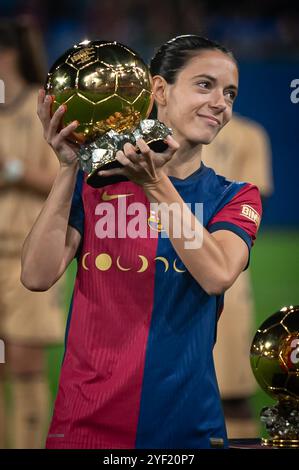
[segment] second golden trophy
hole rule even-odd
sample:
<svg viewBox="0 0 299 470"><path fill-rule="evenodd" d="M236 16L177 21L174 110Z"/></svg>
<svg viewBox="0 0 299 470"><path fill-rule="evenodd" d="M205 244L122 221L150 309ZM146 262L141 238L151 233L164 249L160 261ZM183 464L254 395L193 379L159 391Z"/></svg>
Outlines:
<svg viewBox="0 0 299 470"><path fill-rule="evenodd" d="M262 445L272 447L299 448L299 306L288 306L283 308L266 319L258 329L252 342L250 359L253 372L258 383L265 392L278 401L275 405L264 407L261 412L261 420L265 425L269 436L262 439Z"/></svg>

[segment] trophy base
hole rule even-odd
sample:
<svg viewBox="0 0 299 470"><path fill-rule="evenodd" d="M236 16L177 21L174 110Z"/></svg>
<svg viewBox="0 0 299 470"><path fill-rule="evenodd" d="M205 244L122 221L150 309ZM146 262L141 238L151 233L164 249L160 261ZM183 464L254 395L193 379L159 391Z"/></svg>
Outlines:
<svg viewBox="0 0 299 470"><path fill-rule="evenodd" d="M289 448L299 448L299 439L292 439L272 438L268 439L266 438L262 438L261 445L264 446L270 447Z"/></svg>
<svg viewBox="0 0 299 470"><path fill-rule="evenodd" d="M116 168L120 168L123 166L117 161L113 161L103 166L94 172L89 176L88 176L86 181L88 185L92 186L94 188L99 188L120 182L124 181L128 181L128 178L124 176L120 175L111 176L109 177L105 177L99 176L97 172L101 170L107 170Z"/></svg>
<svg viewBox="0 0 299 470"><path fill-rule="evenodd" d="M86 180L87 184L95 188L99 188L120 182L129 181L127 177L121 175L117 175L108 177L102 177L98 175L98 171L103 170L107 170L117 168L122 168L122 166L117 160L113 160L113 161L106 164L100 167L88 176ZM148 145L155 152L160 153L164 152L169 146L161 139L151 141Z"/></svg>

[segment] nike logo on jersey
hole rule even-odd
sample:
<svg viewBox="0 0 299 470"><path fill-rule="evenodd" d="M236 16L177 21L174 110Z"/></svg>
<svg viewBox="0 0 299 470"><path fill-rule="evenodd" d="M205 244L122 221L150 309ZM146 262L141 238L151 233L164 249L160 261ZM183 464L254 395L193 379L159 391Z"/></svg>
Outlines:
<svg viewBox="0 0 299 470"><path fill-rule="evenodd" d="M101 196L102 201L109 201L115 199L131 196L133 195L133 193L123 194L108 194L107 191L104 191Z"/></svg>

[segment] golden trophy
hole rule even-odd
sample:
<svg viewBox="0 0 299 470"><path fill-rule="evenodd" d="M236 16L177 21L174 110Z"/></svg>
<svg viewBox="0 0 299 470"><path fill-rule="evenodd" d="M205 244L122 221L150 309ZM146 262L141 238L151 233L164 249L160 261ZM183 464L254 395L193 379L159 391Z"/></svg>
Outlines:
<svg viewBox="0 0 299 470"><path fill-rule="evenodd" d="M299 306L290 306L283 308L269 317L259 328L254 337L251 348L250 357L252 370L258 383L265 392L278 401L274 406L265 407L261 410L260 419L265 425L270 438L262 438L262 445L273 447L299 448Z"/></svg>
<svg viewBox="0 0 299 470"><path fill-rule="evenodd" d="M54 96L52 107L52 114L63 103L67 108L62 120L62 128L75 120L79 120L79 126L70 138L75 142L81 144L78 156L81 169L88 174L87 181L90 185L96 187L127 179L120 176L108 179L101 178L96 174L99 169L105 169L121 166L115 159L116 151L121 150L127 141L135 145L138 138L143 138L149 144L162 144L160 148L164 150L167 146L162 143L171 132L166 126L157 120L147 119L151 111L153 103L152 86L152 81L148 67L138 55L133 50L122 44L112 41L84 41L65 52L54 64L49 71L45 86L46 93Z"/></svg>

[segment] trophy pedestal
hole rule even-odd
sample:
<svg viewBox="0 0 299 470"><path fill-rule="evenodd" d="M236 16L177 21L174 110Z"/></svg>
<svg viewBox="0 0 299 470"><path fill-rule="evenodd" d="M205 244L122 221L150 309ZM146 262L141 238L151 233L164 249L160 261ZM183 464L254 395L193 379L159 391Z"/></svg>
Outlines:
<svg viewBox="0 0 299 470"><path fill-rule="evenodd" d="M97 171L87 178L87 183L94 188L99 188L120 182L127 181L129 181L127 177L121 175L117 175L108 177L103 177L98 175ZM118 161L114 161L114 162L109 163L101 167L98 171L104 170L108 170L122 167L120 163Z"/></svg>
<svg viewBox="0 0 299 470"><path fill-rule="evenodd" d="M138 152L137 141L142 138L154 152L162 153L168 148L168 144L164 141L171 132L164 124L156 120L145 119L139 123L139 126L131 133L125 134L111 130L94 141L81 145L78 154L80 168L89 175L86 181L92 187L97 188L123 181L129 181L124 175L114 175L110 177L102 177L98 175L98 171L123 167L116 159L116 154L118 150L122 150L125 144L129 143L135 147L136 154Z"/></svg>
<svg viewBox="0 0 299 470"><path fill-rule="evenodd" d="M93 172L87 179L87 183L94 188L98 188L124 181L128 181L127 177L121 175L117 175L108 177L103 177L99 176L97 171ZM168 147L168 146L164 141L159 139L160 140L153 141L148 144L151 149L155 152L160 153L164 152ZM98 171L104 170L108 170L116 168L120 168L123 166L116 160L108 163L98 168Z"/></svg>
<svg viewBox="0 0 299 470"><path fill-rule="evenodd" d="M261 444L262 446L270 448L295 448L299 449L299 439L286 439L274 438L266 439L268 438L263 438Z"/></svg>
<svg viewBox="0 0 299 470"><path fill-rule="evenodd" d="M262 446L261 439L259 438L241 438L239 439L235 438L233 439L229 439L229 449L259 449L263 448Z"/></svg>
<svg viewBox="0 0 299 470"><path fill-rule="evenodd" d="M295 439L284 439L274 438L270 439L262 438L263 439L257 438L242 438L238 439L229 439L229 449L262 449L266 450L282 448L289 449L299 449L299 440Z"/></svg>

